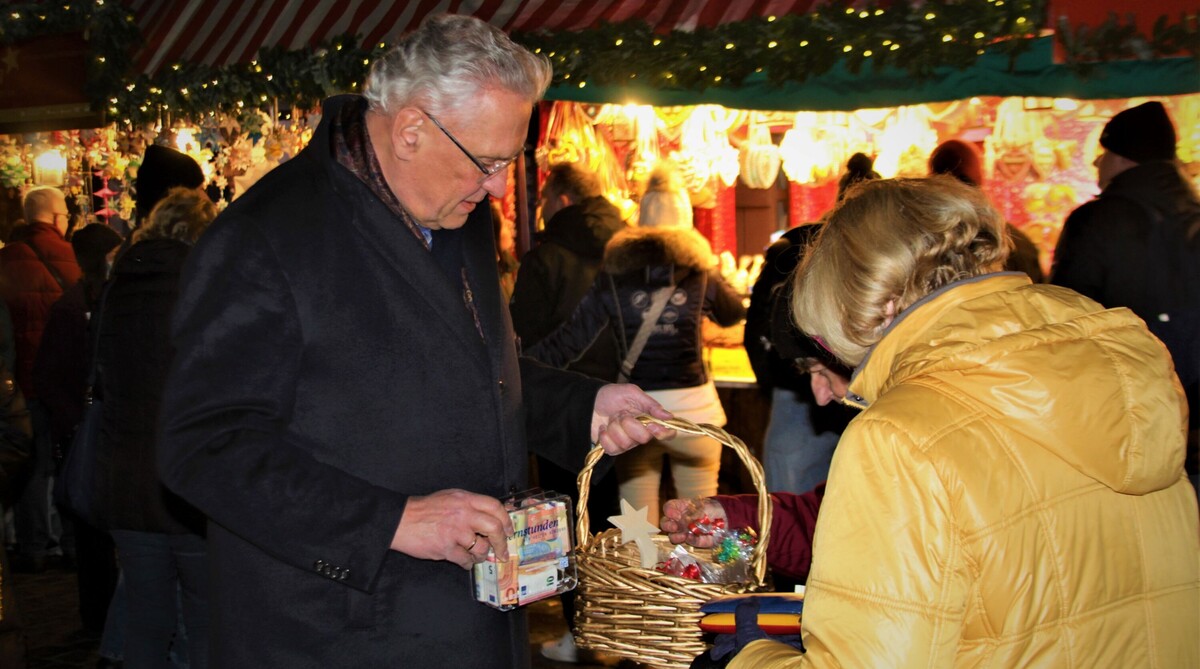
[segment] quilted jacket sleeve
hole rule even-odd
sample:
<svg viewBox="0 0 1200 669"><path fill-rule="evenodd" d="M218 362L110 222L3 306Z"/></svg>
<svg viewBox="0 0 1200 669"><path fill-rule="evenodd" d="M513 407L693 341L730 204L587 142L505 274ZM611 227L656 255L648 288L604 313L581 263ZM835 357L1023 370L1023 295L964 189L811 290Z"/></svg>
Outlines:
<svg viewBox="0 0 1200 669"><path fill-rule="evenodd" d="M802 655L765 641L747 646L730 665L730 669L800 667L951 667L963 620L969 585L960 536L949 513L949 495L935 469L898 424L863 415L848 428L839 445L815 531L813 563L807 584L801 636L808 653Z"/></svg>

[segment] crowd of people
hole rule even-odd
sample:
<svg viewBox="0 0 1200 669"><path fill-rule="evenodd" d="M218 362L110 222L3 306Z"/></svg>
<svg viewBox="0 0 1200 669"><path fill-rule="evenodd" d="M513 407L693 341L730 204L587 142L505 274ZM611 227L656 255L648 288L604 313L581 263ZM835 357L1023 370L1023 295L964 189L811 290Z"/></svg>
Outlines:
<svg viewBox="0 0 1200 669"><path fill-rule="evenodd" d="M756 496L716 494L721 444L638 420L642 415L724 425L726 417L702 354L704 320L726 327L746 320L745 345L771 411L763 454L774 514L767 560L778 576L807 586L800 641L786 644L742 623L728 654L695 659L735 667L910 666L1200 666L1200 523L1194 465L1200 356L1200 200L1178 167L1172 119L1153 101L1115 115L1100 137L1100 196L1069 217L1048 278L1031 243L1001 218L981 188L981 157L970 143L951 139L930 155L928 178L881 179L864 154L851 158L833 210L775 241L748 300L722 278L709 242L694 228L689 194L669 164L650 175L635 220L625 221L582 164L552 166L541 188L539 244L516 259L491 203L505 196L509 167L523 150L532 109L550 82L550 64L486 23L466 16L434 16L373 64L362 94L329 98L308 148L270 173L218 215L194 159L163 146L148 147L136 181L138 225L127 240L102 223L69 230L66 198L58 188L36 187L24 196L24 219L0 253L0 499L14 510L0 569L42 570L57 551L77 564L82 625L102 633L101 667L527 667L531 662L525 613L483 607L470 594L470 569L492 552L503 560L515 528L501 500L538 482L569 493L591 443L600 445L616 465L593 482L592 515L604 519L621 498L646 511L675 544L712 545L687 522L698 503L709 518L757 530ZM55 470L92 400L103 405L94 475L98 523L50 504ZM1 580L0 665L23 667L19 603ZM581 652L570 633L541 649L550 658L574 663ZM659 499L666 465L677 498Z"/></svg>

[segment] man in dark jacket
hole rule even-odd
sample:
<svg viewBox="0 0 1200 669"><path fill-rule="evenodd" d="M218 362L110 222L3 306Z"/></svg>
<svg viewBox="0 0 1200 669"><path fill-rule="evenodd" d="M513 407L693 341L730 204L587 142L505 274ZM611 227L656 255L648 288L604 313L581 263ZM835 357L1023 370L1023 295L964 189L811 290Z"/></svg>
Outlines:
<svg viewBox="0 0 1200 669"><path fill-rule="evenodd" d="M600 268L605 246L615 233L625 227L617 207L604 198L598 177L578 162L552 165L543 185L539 201L545 228L538 238L539 244L522 258L510 306L514 329L523 346L533 346L567 319L592 284ZM616 381L621 361L615 338L608 331L566 369L606 381ZM593 480L589 498L589 514L598 521L620 513L615 473L611 469ZM575 474L540 455L537 459L539 486L576 497ZM543 646L543 654L558 661L577 662L578 656L571 633L567 632L561 639ZM574 611L573 592L562 596L564 615L570 626Z"/></svg>
<svg viewBox="0 0 1200 669"><path fill-rule="evenodd" d="M1161 102L1148 102L1116 114L1104 128L1099 141L1103 150L1096 160L1101 191L1099 197L1080 206L1068 217L1057 245L1051 283L1074 289L1108 307L1128 307L1146 322L1151 331L1165 343L1172 356L1190 406L1190 432L1188 471L1194 483L1198 483L1195 439L1200 411L1197 392L1200 387L1200 200L1176 161L1176 133L1171 120Z"/></svg>
<svg viewBox="0 0 1200 669"><path fill-rule="evenodd" d="M545 229L539 236L539 245L523 256L510 306L514 329L524 346L534 345L566 320L592 284L600 268L605 246L616 232L626 227L617 208L604 197L597 176L577 163L553 165L543 186L540 202ZM600 337L595 345L567 368L602 380L615 381L620 363L613 337Z"/></svg>
<svg viewBox="0 0 1200 669"><path fill-rule="evenodd" d="M33 367L52 305L80 278L81 273L70 245L65 238L69 217L65 196L59 189L40 186L29 191L24 198L25 223L14 229L10 242L0 250L0 273L3 277L4 295L12 320L16 357L13 375L28 403L34 435L30 480L14 509L14 520L18 549L14 557L14 568L43 571L51 549L61 538L55 527L56 514L48 501L55 466L52 451L48 411L39 398L33 383Z"/></svg>
<svg viewBox="0 0 1200 669"><path fill-rule="evenodd" d="M374 64L362 95L329 99L308 148L261 179L222 213L191 252L184 270L173 325L174 356L163 399L159 465L165 484L209 516L211 666L312 668L407 667L520 668L530 664L526 616L521 609L503 613L475 600L469 570L493 548L505 560L513 523L499 500L527 486L527 430L562 467L580 467L593 439L612 455L673 431L641 425L637 414L671 415L633 385L611 385L520 359L498 281L490 210L483 200L504 194L508 167L524 145L532 107L550 82L550 66L483 21L465 16L433 16Z"/></svg>

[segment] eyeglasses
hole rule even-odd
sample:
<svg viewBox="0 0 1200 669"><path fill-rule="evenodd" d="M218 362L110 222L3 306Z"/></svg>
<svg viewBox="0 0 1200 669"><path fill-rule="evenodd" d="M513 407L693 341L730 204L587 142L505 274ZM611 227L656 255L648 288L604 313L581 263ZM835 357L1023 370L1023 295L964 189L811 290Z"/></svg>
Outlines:
<svg viewBox="0 0 1200 669"><path fill-rule="evenodd" d="M434 116L421 110L445 136L480 170L482 175L478 181L479 185L504 170L516 160L516 155L496 162L489 166L480 160L460 143Z"/></svg>

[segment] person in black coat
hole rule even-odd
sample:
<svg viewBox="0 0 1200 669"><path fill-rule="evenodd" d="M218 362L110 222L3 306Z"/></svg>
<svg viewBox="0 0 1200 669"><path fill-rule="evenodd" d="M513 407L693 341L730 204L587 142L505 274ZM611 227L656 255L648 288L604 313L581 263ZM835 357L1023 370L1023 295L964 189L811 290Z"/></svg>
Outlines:
<svg viewBox="0 0 1200 669"><path fill-rule="evenodd" d="M1176 135L1174 126L1162 103L1151 101L1120 112L1107 123L1099 139L1102 150L1095 161L1101 194L1073 211L1066 220L1055 253L1051 282L1077 291L1110 308L1127 307L1141 318L1170 351L1190 406L1187 472L1200 491L1200 445L1197 436L1200 426L1200 198L1176 161Z"/></svg>
<svg viewBox="0 0 1200 669"><path fill-rule="evenodd" d="M601 337L613 337L622 355L622 377L643 387L670 411L695 422L723 426L727 418L703 359L702 323L707 317L723 327L738 323L746 314L740 295L719 274L709 242L693 228L691 203L678 177L669 166L661 166L653 172L639 209L639 226L618 232L606 246L602 270L568 320L536 345L527 348L529 355L549 364L564 368L586 351ZM656 442L616 459L619 495L636 508L647 507L651 523L658 518L663 455L669 458L675 488L682 497L704 497L716 494L722 446L708 436L679 436L668 442Z"/></svg>
<svg viewBox="0 0 1200 669"><path fill-rule="evenodd" d="M640 389L566 373L520 357L498 281L492 221L485 199L505 193L508 166L524 146L532 107L550 81L549 65L488 24L470 16L432 16L373 65L362 95L337 96L325 102L320 123L306 149L265 176L223 211L187 259L173 324L174 356L164 398L159 468L166 485L208 515L212 666L227 668L457 667L518 669L530 665L527 619L522 608L504 613L474 599L470 570L494 548L502 560L513 525L500 500L528 486L528 433L560 466L580 468L593 440L614 455L671 430L643 426L637 415L671 416Z"/></svg>
<svg viewBox="0 0 1200 669"><path fill-rule="evenodd" d="M600 269L605 245L614 234L626 227L618 208L605 198L598 177L578 162L552 165L544 182L539 200L545 228L538 236L538 245L523 256L509 307L516 335L523 346L534 345L566 320L587 291ZM617 380L620 358L613 336L602 336L565 369L610 382ZM615 473L610 469L593 478L589 499L589 514L603 526L606 518L620 513ZM542 488L568 494L577 502L575 474L542 457L537 457L538 481ZM557 641L543 645L542 655L561 661L577 661L579 656L569 630ZM574 595L568 592L562 598L564 615L570 627L574 614Z"/></svg>
<svg viewBox="0 0 1200 669"><path fill-rule="evenodd" d="M74 433L83 416L91 354L88 327L92 315L96 313L101 290L106 280L110 262L122 242L120 235L105 223L91 223L75 231L69 238L83 276L51 308L34 366L33 383L49 412L50 433L60 460L67 456ZM105 628L107 614L117 581L117 567L112 539L105 529L92 527L65 508L59 508L59 513L72 527L75 544L80 617L85 630L99 632Z"/></svg>
<svg viewBox="0 0 1200 669"><path fill-rule="evenodd" d="M615 233L627 227L621 217L619 209L604 197L597 177L579 163L552 165L545 180L540 199L545 229L538 236L538 245L523 256L510 306L514 329L524 346L533 346L566 320L590 287L600 269L605 246ZM611 338L603 338L566 368L603 380L616 381L620 358Z"/></svg>
<svg viewBox="0 0 1200 669"><path fill-rule="evenodd" d="M123 572L127 602L127 628L123 661L128 668L170 666L168 658L180 618L185 624L189 667L201 669L207 666L207 587L204 518L196 509L163 487L157 468L160 444L156 432L166 374L173 355L169 327L183 265L192 247L216 214L216 207L200 189L176 188L158 203L134 234L133 244L116 261L95 328L99 328L95 395L103 402L97 489L106 523L116 545Z"/></svg>
<svg viewBox="0 0 1200 669"><path fill-rule="evenodd" d="M762 462L767 489L773 492L804 493L826 479L834 450L851 416L842 406L815 402L809 376L796 365L795 356L780 355L790 339L798 335L791 321L790 310L778 307L788 302L787 281L820 231L823 221L795 226L786 231L765 250L762 269L751 290L743 341L758 387L771 402L771 412L764 438ZM848 188L862 181L881 178L873 168L873 160L864 154L856 152L849 160L838 184L837 201L841 202Z"/></svg>

